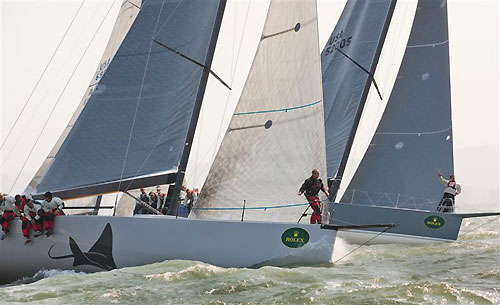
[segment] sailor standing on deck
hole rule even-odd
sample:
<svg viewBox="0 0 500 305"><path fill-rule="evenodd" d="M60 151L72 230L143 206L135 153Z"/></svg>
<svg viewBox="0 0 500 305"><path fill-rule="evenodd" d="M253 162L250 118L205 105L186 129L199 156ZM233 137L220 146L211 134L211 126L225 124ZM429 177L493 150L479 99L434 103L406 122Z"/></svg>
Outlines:
<svg viewBox="0 0 500 305"><path fill-rule="evenodd" d="M39 210L42 209L40 205L36 204L28 197L25 202L24 211L24 216L21 217L22 225L22 231L23 235L26 239L25 245L26 244L31 242L31 240L29 231L32 226L35 233L35 237L42 235L43 225L42 220L40 216Z"/></svg>
<svg viewBox="0 0 500 305"><path fill-rule="evenodd" d="M319 171L316 169L312 169L312 176L305 180L298 193L299 197L304 192L307 200L308 200L309 204L313 210L310 221L311 224L317 224L315 223L321 224L321 209L320 198L317 196L320 190L324 192L327 197L330 197L324 186L321 179L319 179Z"/></svg>
<svg viewBox="0 0 500 305"><path fill-rule="evenodd" d="M436 210L436 212L450 213L454 213L455 200L455 196L461 194L461 186L455 182L455 177L452 173L450 176L450 181L443 178L439 169L437 172L440 180L446 187L442 198Z"/></svg>
<svg viewBox="0 0 500 305"><path fill-rule="evenodd" d="M48 238L53 232L54 226L54 219L56 216L63 215L62 208L64 207L64 203L61 198L57 197L53 197L51 192L46 192L44 195L45 200L41 202L42 213L43 217L43 229L47 230L46 234Z"/></svg>
<svg viewBox="0 0 500 305"><path fill-rule="evenodd" d="M14 219L16 215L20 217L20 212L16 205L16 201L14 197L3 194L0 191L0 224L2 228L2 234L0 240L4 239L10 235L9 226L10 222Z"/></svg>

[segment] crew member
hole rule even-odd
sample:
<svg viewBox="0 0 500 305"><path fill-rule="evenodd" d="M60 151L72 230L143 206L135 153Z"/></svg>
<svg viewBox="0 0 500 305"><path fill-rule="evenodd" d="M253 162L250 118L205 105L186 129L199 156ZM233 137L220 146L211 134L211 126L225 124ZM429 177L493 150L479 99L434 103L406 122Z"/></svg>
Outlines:
<svg viewBox="0 0 500 305"><path fill-rule="evenodd" d="M439 170L437 172L440 180L446 187L442 198L436 210L436 212L450 213L454 213L455 201L455 196L461 194L461 186L455 182L455 177L452 173L449 180L444 179Z"/></svg>
<svg viewBox="0 0 500 305"><path fill-rule="evenodd" d="M19 211L22 212L24 208L24 204L25 202L21 196L21 195L18 194L14 196L15 202L15 204Z"/></svg>
<svg viewBox="0 0 500 305"><path fill-rule="evenodd" d="M158 186L156 188L156 194L159 200L160 204L158 210L161 211L165 204L166 198L166 194L162 192L161 193L161 188L162 187Z"/></svg>
<svg viewBox="0 0 500 305"><path fill-rule="evenodd" d="M63 215L62 208L64 207L64 203L61 198L57 197L53 197L51 192L46 192L44 195L44 201L41 202L41 207L43 211L42 216L43 214L43 228L46 232L47 238L53 233L54 225L54 219L56 216Z"/></svg>
<svg viewBox="0 0 500 305"><path fill-rule="evenodd" d="M16 216L20 216L20 212L16 205L16 201L14 197L3 194L0 191L0 224L2 228L2 234L0 240L4 239L10 235L9 227L10 223Z"/></svg>
<svg viewBox="0 0 500 305"><path fill-rule="evenodd" d="M30 243L31 240L29 231L32 227L35 232L34 236L37 237L42 234L43 226L42 220L39 214L39 210L41 209L40 205L35 204L30 198L26 198L24 209L24 216L21 217L22 225L22 231L23 235L26 239L25 244Z"/></svg>
<svg viewBox="0 0 500 305"><path fill-rule="evenodd" d="M311 225L316 223L321 224L321 207L320 198L317 196L320 190L325 193L326 196L329 197L329 195L324 186L321 179L319 177L319 171L315 168L312 172L312 176L305 180L298 193L299 197L303 192L310 205L313 210L310 220Z"/></svg>

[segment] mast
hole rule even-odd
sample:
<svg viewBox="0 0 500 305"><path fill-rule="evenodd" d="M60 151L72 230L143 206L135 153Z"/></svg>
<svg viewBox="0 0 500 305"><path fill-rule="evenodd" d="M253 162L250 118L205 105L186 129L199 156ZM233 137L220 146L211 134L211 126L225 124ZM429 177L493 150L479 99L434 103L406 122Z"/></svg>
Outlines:
<svg viewBox="0 0 500 305"><path fill-rule="evenodd" d="M389 9L377 47L373 62L370 68L368 77L365 84L360 102L354 120L353 126L350 132L349 136L340 164L333 182L329 188L330 197L329 198L330 202L334 202L338 192L351 150L364 107L374 76L374 75L381 53L393 14L397 0L392 0Z"/></svg>
<svg viewBox="0 0 500 305"><path fill-rule="evenodd" d="M169 208L167 214L172 215L176 215L178 206L179 197L184 178L187 165L195 133L197 123L201 109L202 102L204 95L209 75L217 41L224 11L226 3L226 0L220 0L216 18L205 64L204 63L203 73L195 102L183 151L178 168L174 191L170 200Z"/></svg>

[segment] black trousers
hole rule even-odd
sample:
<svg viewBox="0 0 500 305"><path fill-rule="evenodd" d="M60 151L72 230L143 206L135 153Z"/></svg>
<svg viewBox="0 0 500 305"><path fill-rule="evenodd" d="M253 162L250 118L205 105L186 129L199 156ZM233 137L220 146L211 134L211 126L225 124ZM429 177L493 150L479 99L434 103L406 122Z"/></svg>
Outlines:
<svg viewBox="0 0 500 305"><path fill-rule="evenodd" d="M450 213L453 213L454 211L454 207L455 195L453 195L449 193L444 193L442 198L436 210L436 212Z"/></svg>

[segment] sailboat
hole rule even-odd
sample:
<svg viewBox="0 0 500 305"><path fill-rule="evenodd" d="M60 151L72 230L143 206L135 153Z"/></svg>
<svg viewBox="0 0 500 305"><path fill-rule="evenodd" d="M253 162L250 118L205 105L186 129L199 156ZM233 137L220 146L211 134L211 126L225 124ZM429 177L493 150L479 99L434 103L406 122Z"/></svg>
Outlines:
<svg viewBox="0 0 500 305"><path fill-rule="evenodd" d="M399 2L395 0L377 1L365 1L349 0L321 56L322 62L328 176L332 178L330 187L332 224L354 224L391 221L396 227L383 229L372 228L339 232L340 237L351 243L419 243L456 240L464 218L500 215L498 212L486 213L441 213L436 211L444 189L436 174L437 169L450 174L454 172L449 53L447 10L447 0L424 0ZM398 35L396 40L404 42L406 46L399 59L395 41L385 42L391 31ZM403 16L412 22L409 33L405 34L400 25L395 26L393 20ZM386 67L396 62L401 63L395 74L391 76Z"/></svg>
<svg viewBox="0 0 500 305"><path fill-rule="evenodd" d="M296 195L301 183L315 167L326 174L320 61L316 1L290 1L272 0L259 46L243 93L196 210L189 219L175 217L178 200L171 200L169 215L113 216L90 216L76 215L57 217L53 236L36 238L32 244L25 247L19 220L11 223L11 237L0 242L0 282L7 282L31 275L42 269L68 269L87 272L93 272L176 259L195 260L225 267L247 267L265 265L308 264L327 263L331 260L337 227L297 224L296 220L308 204ZM58 143L31 183L29 189L34 198L41 198L46 190L64 199L95 196L116 191L128 194L129 190L161 184L175 184L173 199L179 196L208 76L214 73L211 67L226 0L188 1L147 0L141 3L126 0L124 4L98 72L80 106ZM232 214L217 212L219 203Z"/></svg>

